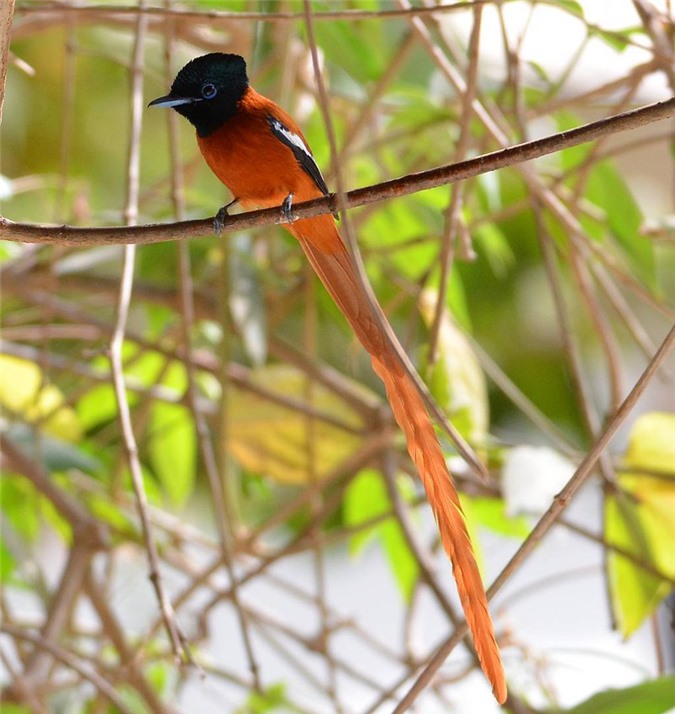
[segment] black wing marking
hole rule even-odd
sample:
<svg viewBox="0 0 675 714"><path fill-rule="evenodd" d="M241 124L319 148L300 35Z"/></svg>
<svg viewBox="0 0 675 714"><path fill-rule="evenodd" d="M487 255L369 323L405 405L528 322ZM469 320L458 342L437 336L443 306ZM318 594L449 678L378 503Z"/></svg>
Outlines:
<svg viewBox="0 0 675 714"><path fill-rule="evenodd" d="M291 149L298 163L301 167L313 180L317 186L324 195L328 195L329 191L318 166L308 147L299 135L292 131L276 118L270 115L268 121L271 131L276 138Z"/></svg>

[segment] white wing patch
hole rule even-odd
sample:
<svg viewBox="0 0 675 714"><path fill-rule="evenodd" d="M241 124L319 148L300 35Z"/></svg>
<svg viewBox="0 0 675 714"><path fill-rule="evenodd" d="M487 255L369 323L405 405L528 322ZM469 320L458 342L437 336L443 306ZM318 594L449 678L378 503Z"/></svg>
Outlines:
<svg viewBox="0 0 675 714"><path fill-rule="evenodd" d="M318 188L324 195L328 195L329 192L318 166L308 147L300 136L291 130L275 117L270 115L268 118L268 123L273 134L277 139L291 150L300 166L313 180Z"/></svg>
<svg viewBox="0 0 675 714"><path fill-rule="evenodd" d="M301 150L313 161L315 161L309 149L299 135L291 131L278 120L274 118L270 118L270 125L275 133L283 135L288 143L292 144L296 147Z"/></svg>

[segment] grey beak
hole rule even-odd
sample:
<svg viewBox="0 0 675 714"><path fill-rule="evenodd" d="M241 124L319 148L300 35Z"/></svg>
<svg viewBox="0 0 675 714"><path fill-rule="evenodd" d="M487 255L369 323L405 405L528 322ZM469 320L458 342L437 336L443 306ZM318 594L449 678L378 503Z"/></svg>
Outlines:
<svg viewBox="0 0 675 714"><path fill-rule="evenodd" d="M181 105L194 103L200 100L192 97L180 97L170 94L153 100L148 105L148 107L152 106L167 107L175 107Z"/></svg>

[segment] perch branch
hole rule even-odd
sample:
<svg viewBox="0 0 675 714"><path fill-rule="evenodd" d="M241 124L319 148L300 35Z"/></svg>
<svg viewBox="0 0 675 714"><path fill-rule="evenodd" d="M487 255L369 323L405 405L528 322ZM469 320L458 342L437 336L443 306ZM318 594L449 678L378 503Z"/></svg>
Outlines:
<svg viewBox="0 0 675 714"><path fill-rule="evenodd" d="M345 203L348 208L363 206L464 180L492 171L535 159L594 140L600 137L629 130L671 117L675 112L675 98L671 98L583 125L577 128L513 146L456 163L408 175L345 193ZM182 240L212 234L212 218L136 226L98 227L80 227L18 223L0 216L0 239L28 243L48 243L54 245L92 246L114 244L149 244L172 240ZM224 224L223 231L234 231L261 225L278 224L284 220L278 208L269 208L228 217ZM298 218L306 218L336 211L338 207L335 195L293 205L294 215Z"/></svg>

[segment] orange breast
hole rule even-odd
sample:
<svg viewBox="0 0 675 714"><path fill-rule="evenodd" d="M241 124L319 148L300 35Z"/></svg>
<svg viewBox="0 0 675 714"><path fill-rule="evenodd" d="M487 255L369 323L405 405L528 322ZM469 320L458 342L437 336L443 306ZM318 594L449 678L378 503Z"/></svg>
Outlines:
<svg viewBox="0 0 675 714"><path fill-rule="evenodd" d="M267 117L273 115L301 137L301 133L290 117L269 100L249 89L243 99L236 115L214 133L205 138L197 137L199 147L208 165L221 182L225 184L245 208L279 206L291 192L295 203L320 196L321 192L307 173L301 168L291 150L272 134Z"/></svg>

